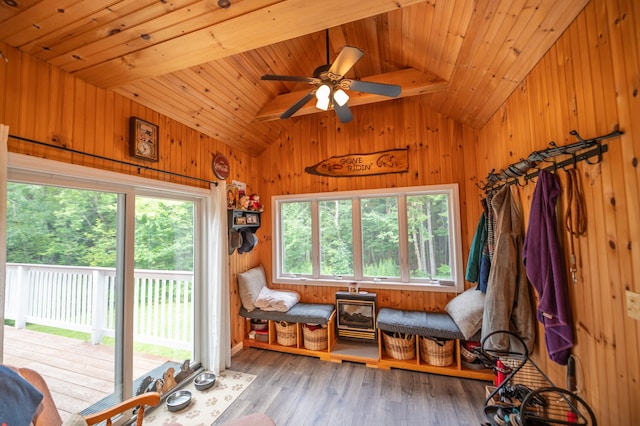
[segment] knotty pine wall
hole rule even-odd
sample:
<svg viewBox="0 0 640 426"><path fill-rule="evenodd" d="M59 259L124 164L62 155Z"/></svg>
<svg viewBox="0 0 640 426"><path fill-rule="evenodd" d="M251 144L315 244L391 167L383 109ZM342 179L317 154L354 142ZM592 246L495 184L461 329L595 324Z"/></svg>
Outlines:
<svg viewBox="0 0 640 426"><path fill-rule="evenodd" d="M575 243L579 262L578 283L570 286L577 336L575 351L580 392L595 411L601 424L624 425L639 417L640 337L638 322L626 316L625 289L640 292L638 167L637 163L640 134L638 88L640 81L640 7L632 0L593 0L486 126L478 131L443 117L426 107L427 97L406 98L353 109L355 120L342 126L331 112L292 119L292 128L258 158L252 158L118 95L97 89L0 44L0 49L10 54L11 62L0 66L0 122L9 125L11 134L48 142L57 142L79 150L133 162L128 156L127 138L128 116L135 115L160 124L161 160L154 167L212 180L209 164L214 153L221 152L232 162L232 178L247 182L266 204L258 247L250 254L230 256L231 312L237 312L241 304L237 294L237 274L260 263L271 273L271 216L269 200L272 195L435 184L457 182L460 186L464 260L477 223L482 194L475 185L493 168L499 170L553 141L559 144L574 142L568 132L575 128L585 139L607 133L617 124L626 134L608 141L609 151L600 165L579 164L588 208L588 232ZM369 152L409 147L410 173L358 178L326 178L305 174L303 168L334 155ZM10 141L10 150L85 165L188 184L177 179L103 161ZM434 310L441 309L453 295L403 291L378 291L381 306ZM546 359L542 328L539 332L536 360L558 385L565 386L565 370ZM331 302L338 287L296 287L305 302ZM242 342L242 321L232 314L232 345ZM519 189L527 220L533 185Z"/></svg>
<svg viewBox="0 0 640 426"><path fill-rule="evenodd" d="M575 321L576 343L574 353L577 360L580 395L590 403L602 425L635 424L640 415L640 323L626 313L625 290L640 292L640 215L638 158L640 154L640 101L638 95L640 80L640 4L633 0L592 0L518 89L480 132L476 151L478 178L483 178L492 167L499 169L524 157L534 150L544 149L550 140L560 144L576 142L568 133L575 128L585 139L609 133L616 125L626 133L622 136L605 141L610 148L599 165L580 164L578 168L583 183L588 215L587 235L574 241L578 265L577 284L569 284ZM548 360L543 343L538 345L536 358L556 383L565 387L565 369ZM530 185L520 191L527 214L534 187ZM567 232L563 232L565 251L569 248ZM566 172L557 173L565 186ZM563 197L561 212L565 211L567 202ZM543 342L541 329L538 342Z"/></svg>
<svg viewBox="0 0 640 426"><path fill-rule="evenodd" d="M640 80L640 5L632 0L593 0L488 123L479 132L452 121L424 107L425 96L387 102L353 109L355 120L341 125L331 113L296 118L291 133L285 134L259 158L261 194L268 200L272 195L434 184L455 182L460 185L463 249L465 260L481 210L480 202L482 194L475 185L492 169L500 170L537 150L545 149L551 140L560 145L577 141L568 133L575 128L584 139L606 134L617 126L626 133L621 137L608 140L609 150L599 165L579 164L578 169L584 187L588 216L588 233L574 242L578 263L578 281L570 286L576 333L575 353L579 393L590 405L602 425L627 425L640 416L640 331L637 321L626 315L625 289L640 292L640 213L638 164L640 132L638 89ZM410 173L358 178L327 178L306 174L303 168L335 155L370 152L409 147ZM451 295L404 291L378 291L380 306L433 310L441 309ZM557 386L566 387L566 369L548 360L543 330L539 326L535 359ZM300 291L305 302L333 302L336 287L280 286ZM527 223L534 184L518 189ZM272 258L269 250L261 250L259 259L270 272ZM263 227L260 231L263 247L271 242L271 230ZM271 212L267 209L262 222L269 223ZM561 182L566 185L565 172L559 172ZM564 213L567 203L561 199L560 211ZM568 247L567 235L563 233L563 243Z"/></svg>
<svg viewBox="0 0 640 426"><path fill-rule="evenodd" d="M0 49L9 58L9 62L0 61L0 123L8 125L11 135L65 147L78 151L207 180L216 180L211 168L212 158L219 152L226 156L231 166L231 173L227 180L230 184L232 178L247 183L249 192L258 191L254 184L258 181L256 164L257 160L224 144L110 91L99 89L1 43ZM9 151L107 170L188 185L209 187L205 183L164 174L29 143L9 138ZM148 162L129 157L129 116L136 116L159 125L159 150L160 158L158 162ZM237 271L244 271L256 264L260 249L247 254L230 256L230 283L232 304L238 307L237 280ZM235 333L233 340L234 346L242 341L242 334ZM239 321L233 316L235 330Z"/></svg>

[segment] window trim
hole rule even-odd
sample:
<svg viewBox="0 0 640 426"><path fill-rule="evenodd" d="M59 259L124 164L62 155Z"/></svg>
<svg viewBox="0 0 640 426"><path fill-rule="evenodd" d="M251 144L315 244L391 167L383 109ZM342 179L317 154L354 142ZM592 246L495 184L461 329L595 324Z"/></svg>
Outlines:
<svg viewBox="0 0 640 426"><path fill-rule="evenodd" d="M409 278L409 269L401 267L400 281L385 279L383 283L374 279L356 279L360 288L371 289L414 290L421 291L459 293L464 290L464 278L462 252L460 198L459 197L459 184L448 184L393 188L374 189L368 190L297 194L273 196L271 201L272 215L272 282L282 284L325 286L343 286L354 281L351 277L336 279L324 277L319 275L320 251L318 244L320 231L318 221L312 219L312 229L313 243L312 248L313 270L311 277L291 277L282 275L282 245L279 240L282 234L280 219L280 205L286 202L311 202L311 214L317 218L318 201L350 199L354 201L353 210L360 212L360 199L367 198L391 196L398 197L398 218L401 241L399 248L401 265L408 264L408 248L406 242L408 227L406 219L407 212L406 196L446 193L450 201L448 207L451 251L452 285L432 284ZM361 245L360 214L353 214L353 245ZM358 277L362 277L361 264L361 250L354 250L354 274Z"/></svg>
<svg viewBox="0 0 640 426"><path fill-rule="evenodd" d="M196 211L194 219L194 289L200 293L204 291L204 272L201 252L204 245L200 230L205 219L205 203L211 192L207 189L183 185L136 176L129 175L10 152L8 156L7 169L7 181L12 182L55 186L87 190L111 192L118 194L120 200L123 195L133 199L137 196L164 197L185 201L193 202ZM123 384L122 392L123 398L133 396L133 358L130 356L134 348L128 344L133 342L132 315L124 315L124 338L127 343L122 349L123 353L115 356L124 356L122 380ZM204 356L204 348L209 343L202 341L206 337L203 332L204 324L196 319L201 318L204 308L201 303L194 303L194 363L200 362ZM126 283L133 280L133 233L129 232L123 237L128 239L125 249L124 271ZM134 229L135 211L135 203L125 203L125 209L129 209L125 219L130 221L125 229ZM133 313L133 300L125 298L125 302L129 301L125 308ZM132 292L134 287L125 285L125 289L129 287ZM197 296L193 299L198 300Z"/></svg>

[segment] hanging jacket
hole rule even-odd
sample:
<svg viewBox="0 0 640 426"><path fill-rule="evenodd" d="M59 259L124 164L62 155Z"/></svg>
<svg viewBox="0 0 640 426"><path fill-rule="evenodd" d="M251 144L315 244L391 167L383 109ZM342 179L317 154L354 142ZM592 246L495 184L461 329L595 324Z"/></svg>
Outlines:
<svg viewBox="0 0 640 426"><path fill-rule="evenodd" d="M488 282L483 317L482 337L483 341L490 334L496 331L509 331L522 339L526 347L527 353L532 351L535 339L535 323L531 290L522 263L523 223L521 208L512 194L512 186L505 186L498 191L491 200L491 206L495 214L496 221L495 230L495 245ZM524 348L507 334L503 333L497 333L487 339L483 346L487 349L511 351L519 353L523 352Z"/></svg>
<svg viewBox="0 0 640 426"><path fill-rule="evenodd" d="M549 358L561 365L566 365L573 345L573 329L571 309L569 304L568 289L564 259L557 232L557 225L556 204L560 194L560 186L557 176L547 171L542 170L539 174L533 196L528 227L523 249L523 260L528 278L538 294L537 319L544 325L545 333L545 340Z"/></svg>
<svg viewBox="0 0 640 426"><path fill-rule="evenodd" d="M484 211L480 218L471 246L467 266L465 279L470 282L478 283L477 289L485 293L487 288L490 265L491 264L488 252L487 234L488 230L487 223L487 216Z"/></svg>
<svg viewBox="0 0 640 426"><path fill-rule="evenodd" d="M486 234L487 230L486 225L486 217L483 212L479 221L476 230L470 249L467 265L465 277L467 281L477 283L480 277L480 270L483 247L486 241Z"/></svg>

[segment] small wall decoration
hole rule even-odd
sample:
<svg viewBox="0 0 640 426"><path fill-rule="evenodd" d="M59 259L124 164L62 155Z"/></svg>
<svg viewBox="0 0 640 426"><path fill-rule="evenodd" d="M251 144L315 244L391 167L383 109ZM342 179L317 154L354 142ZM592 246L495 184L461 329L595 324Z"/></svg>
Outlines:
<svg viewBox="0 0 640 426"><path fill-rule="evenodd" d="M252 224L256 225L259 224L258 215L256 214L246 214L246 223L248 224Z"/></svg>
<svg viewBox="0 0 640 426"><path fill-rule="evenodd" d="M309 167L305 168L305 172L316 175L336 177L363 176L408 172L408 149L404 148L365 154L351 154L343 156L335 156Z"/></svg>
<svg viewBox="0 0 640 426"><path fill-rule="evenodd" d="M227 188L227 209L236 209L238 204L238 188L234 185L229 185Z"/></svg>
<svg viewBox="0 0 640 426"><path fill-rule="evenodd" d="M230 165L228 161L224 155L219 153L215 155L212 161L212 169L214 173L217 178L222 180L226 179L229 175L230 171Z"/></svg>
<svg viewBox="0 0 640 426"><path fill-rule="evenodd" d="M145 160L152 161L159 161L158 138L158 126L154 124L136 117L130 117L130 152L131 156Z"/></svg>

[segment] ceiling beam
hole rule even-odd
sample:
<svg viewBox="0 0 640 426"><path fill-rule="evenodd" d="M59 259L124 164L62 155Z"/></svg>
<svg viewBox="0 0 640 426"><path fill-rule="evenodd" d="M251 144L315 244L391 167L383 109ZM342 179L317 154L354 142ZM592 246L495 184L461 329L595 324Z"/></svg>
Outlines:
<svg viewBox="0 0 640 426"><path fill-rule="evenodd" d="M137 51L75 72L74 75L101 88L111 88L123 85L143 78L165 74L312 33L354 21L377 15L418 3L425 0L324 0L321 6L323 10L331 13L318 13L318 3L305 0L283 0L276 3L164 42L152 45ZM305 19L300 17L313 17L313 19Z"/></svg>
<svg viewBox="0 0 640 426"><path fill-rule="evenodd" d="M448 82L434 75L421 72L412 68L365 78L360 80L380 83L398 85L403 89L397 98L413 96L440 91L447 88ZM296 102L307 94L313 87L309 89L284 94L277 97L256 115L256 121L267 121L279 119L281 114ZM389 97L352 91L348 91L350 98L348 103L350 107L395 99ZM321 112L315 105L315 98L298 110L293 116L297 116Z"/></svg>

